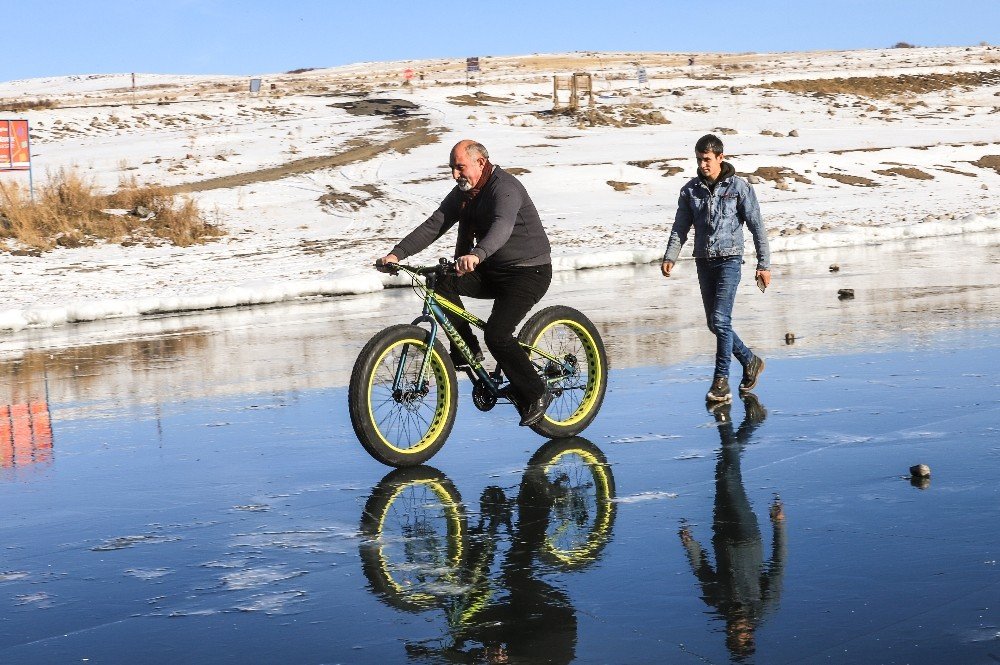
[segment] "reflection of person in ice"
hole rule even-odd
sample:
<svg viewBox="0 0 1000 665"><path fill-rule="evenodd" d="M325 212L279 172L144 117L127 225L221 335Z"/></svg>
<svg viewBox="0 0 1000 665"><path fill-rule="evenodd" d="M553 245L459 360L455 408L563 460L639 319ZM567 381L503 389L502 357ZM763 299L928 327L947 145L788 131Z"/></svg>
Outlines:
<svg viewBox="0 0 1000 665"><path fill-rule="evenodd" d="M549 519L550 502L523 485L518 498L518 522L512 525L513 504L499 487L486 487L480 499L480 522L470 530L468 563L472 569L471 579L487 584L491 589L486 595L477 594L471 602L454 605L450 610L453 642L442 649L431 643L407 643L406 648L410 660L438 658L443 662L466 663L520 663L525 662L570 663L575 659L577 624L574 607L564 591L536 577L537 559ZM496 583L488 582L500 530L507 531L511 543Z"/></svg>
<svg viewBox="0 0 1000 665"><path fill-rule="evenodd" d="M511 540L511 547L504 559L499 587L508 591L507 600L484 610L471 637L485 644L485 663L525 662L568 663L574 661L577 636L577 621L574 608L566 592L536 577L538 554L546 535L550 509L549 502L522 487L518 497L518 521Z"/></svg>
<svg viewBox="0 0 1000 665"><path fill-rule="evenodd" d="M460 592L449 596L444 604L448 620L448 637L406 643L407 657L413 662L484 663L570 663L576 661L577 617L568 592L546 579L548 571L582 571L598 560L605 545L609 542L615 519L614 478L602 451L583 437L553 439L537 450L527 464L516 498L508 498L502 487L488 486L479 498L478 522L470 524L461 537L462 567L451 581ZM374 587L400 588L394 584L384 585L380 577L388 570L380 561L366 567L365 574L375 576ZM387 506L376 503L366 509L371 526L380 525ZM383 495L401 496L389 482ZM498 575L493 561L503 552ZM441 487L451 487L450 481L441 480ZM462 503L454 491L453 502Z"/></svg>
<svg viewBox="0 0 1000 665"><path fill-rule="evenodd" d="M769 512L773 528L773 541L770 561L764 563L762 537L757 518L751 506L742 482L740 463L741 452L755 430L766 417L766 412L752 392L741 396L746 406L746 416L740 426L734 431L728 403L714 406L710 409L716 417L721 444L716 471L716 491L712 543L715 554L715 569L710 563L702 547L693 537L689 528L683 524L679 534L694 572L701 585L703 600L726 621L726 644L733 656L739 660L751 655L755 649L754 632L767 613L776 608L779 600L786 550L783 508L779 498L775 498Z"/></svg>

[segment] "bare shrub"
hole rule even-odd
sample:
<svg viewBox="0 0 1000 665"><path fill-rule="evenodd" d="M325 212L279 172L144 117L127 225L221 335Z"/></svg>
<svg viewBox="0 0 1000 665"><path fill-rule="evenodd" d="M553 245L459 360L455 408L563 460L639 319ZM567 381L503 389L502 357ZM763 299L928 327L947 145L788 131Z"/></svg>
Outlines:
<svg viewBox="0 0 1000 665"><path fill-rule="evenodd" d="M61 168L45 185L37 189L34 201L24 186L0 183L0 238L13 240L35 249L48 250L57 246L72 247L92 244L99 240L122 243L139 238L157 238L179 246L189 246L223 234L219 228L204 221L195 203L187 197L179 201L163 187L139 185L134 177L121 180L117 191L109 195L99 192L94 183L73 170ZM110 209L125 209L129 214L105 212Z"/></svg>
<svg viewBox="0 0 1000 665"><path fill-rule="evenodd" d="M224 234L221 229L203 220L200 210L191 198L183 197L178 201L177 196L164 187L156 185L139 185L134 176L120 180L118 191L105 198L104 208L123 208L134 211L142 207L150 211L153 216L144 223L154 235L179 246L190 246Z"/></svg>

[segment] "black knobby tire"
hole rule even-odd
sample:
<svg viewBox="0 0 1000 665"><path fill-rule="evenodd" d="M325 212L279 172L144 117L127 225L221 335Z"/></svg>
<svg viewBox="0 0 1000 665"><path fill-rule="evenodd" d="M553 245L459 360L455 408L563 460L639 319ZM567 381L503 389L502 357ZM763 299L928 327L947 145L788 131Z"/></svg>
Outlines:
<svg viewBox="0 0 1000 665"><path fill-rule="evenodd" d="M608 362L602 338L594 324L578 310L564 306L551 306L536 312L523 326L519 334L519 341L536 347L574 366L573 372L566 375L550 360L534 352L529 353L529 357L549 386L554 396L545 416L530 428L537 433L552 438L575 436L586 428L596 416L604 399L607 384Z"/></svg>
<svg viewBox="0 0 1000 665"><path fill-rule="evenodd" d="M427 349L429 331L414 325L398 324L381 331L368 342L358 356L351 375L348 397L350 418L357 437L368 453L382 463L398 467L418 465L431 458L445 442L453 427L457 406L457 386L454 366L439 339L434 341L424 385L417 385L419 371ZM399 391L392 389L400 362L404 363Z"/></svg>
<svg viewBox="0 0 1000 665"><path fill-rule="evenodd" d="M421 611L445 604L460 584L459 579L467 552L468 527L464 506L458 491L450 480L440 471L429 466L395 469L379 482L367 500L361 520L360 529L363 539L360 545L362 568L372 590L389 605L408 611Z"/></svg>
<svg viewBox="0 0 1000 665"><path fill-rule="evenodd" d="M583 437L550 440L533 455L524 474L518 498L521 516L533 511L540 512L532 522L536 531L529 540L537 541L536 548L541 558L549 564L568 570L580 569L597 560L610 539L616 515L615 484L611 468L601 449Z"/></svg>

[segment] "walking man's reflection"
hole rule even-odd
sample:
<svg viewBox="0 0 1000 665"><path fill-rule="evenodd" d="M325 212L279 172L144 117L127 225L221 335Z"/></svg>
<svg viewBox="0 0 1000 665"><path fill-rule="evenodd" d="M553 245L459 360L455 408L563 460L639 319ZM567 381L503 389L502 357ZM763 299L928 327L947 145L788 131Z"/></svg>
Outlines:
<svg viewBox="0 0 1000 665"><path fill-rule="evenodd" d="M768 511L773 527L773 541L770 561L764 563L761 531L743 485L739 460L743 449L768 414L755 395L748 393L741 396L747 411L743 421L734 432L729 403L713 405L710 409L717 421L721 444L716 471L716 487L712 543L715 553L715 569L711 565L703 548L693 537L687 525L683 523L679 533L694 573L701 585L702 599L726 621L726 645L738 661L754 653L755 647L755 630L769 611L778 607L786 550L783 507L777 496Z"/></svg>

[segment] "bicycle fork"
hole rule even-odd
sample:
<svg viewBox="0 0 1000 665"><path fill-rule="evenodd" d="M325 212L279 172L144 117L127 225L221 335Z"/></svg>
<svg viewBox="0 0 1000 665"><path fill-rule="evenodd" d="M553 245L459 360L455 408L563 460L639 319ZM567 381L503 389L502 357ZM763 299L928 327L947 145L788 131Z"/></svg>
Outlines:
<svg viewBox="0 0 1000 665"><path fill-rule="evenodd" d="M412 321L412 325L429 324L428 339L414 385L415 390L421 392L427 389L427 376L430 371L430 359L439 326L443 328L448 338L469 358L473 357L467 345L440 307L435 304L425 303L423 314ZM500 369L498 368L495 377L489 374L480 362L466 369L472 381L480 380L495 396L499 396ZM409 347L403 346L392 387L394 395L404 395L403 385L405 380L404 373Z"/></svg>

